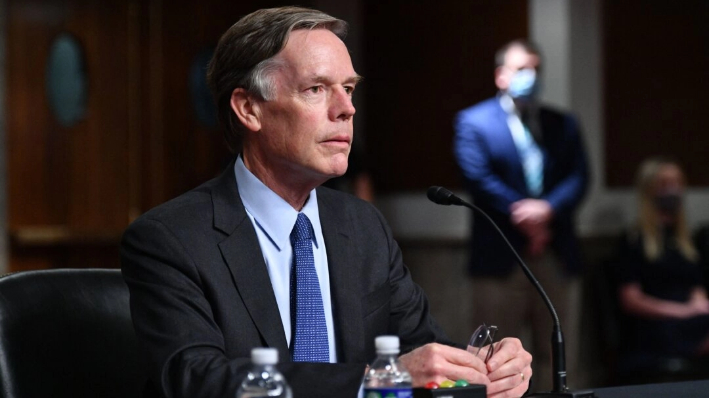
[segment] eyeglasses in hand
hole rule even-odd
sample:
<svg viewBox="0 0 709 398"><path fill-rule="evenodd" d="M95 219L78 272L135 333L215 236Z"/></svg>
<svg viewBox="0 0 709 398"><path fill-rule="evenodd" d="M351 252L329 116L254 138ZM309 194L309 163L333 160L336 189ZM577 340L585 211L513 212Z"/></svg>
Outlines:
<svg viewBox="0 0 709 398"><path fill-rule="evenodd" d="M485 356L484 361L486 364L494 353L494 338L497 331L497 326L492 325L488 326L483 323L482 325L478 327L471 337L467 350L480 358L481 350ZM487 352L482 351L487 347Z"/></svg>

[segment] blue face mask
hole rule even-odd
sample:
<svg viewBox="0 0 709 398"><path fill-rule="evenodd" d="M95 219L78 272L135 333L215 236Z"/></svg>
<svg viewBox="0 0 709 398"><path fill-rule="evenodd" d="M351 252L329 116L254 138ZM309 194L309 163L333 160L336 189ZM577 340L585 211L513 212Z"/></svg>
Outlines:
<svg viewBox="0 0 709 398"><path fill-rule="evenodd" d="M511 79L507 92L513 99L522 99L531 100L536 96L539 86L535 70L533 69L523 69L516 72Z"/></svg>

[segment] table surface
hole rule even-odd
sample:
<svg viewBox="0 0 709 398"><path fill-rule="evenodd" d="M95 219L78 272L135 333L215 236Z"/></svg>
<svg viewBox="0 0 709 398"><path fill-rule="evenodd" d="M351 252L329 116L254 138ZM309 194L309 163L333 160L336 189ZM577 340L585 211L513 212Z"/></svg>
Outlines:
<svg viewBox="0 0 709 398"><path fill-rule="evenodd" d="M670 383L609 387L594 389L593 391L598 398L630 398L634 397L653 398L704 398L709 397L709 380L694 381Z"/></svg>

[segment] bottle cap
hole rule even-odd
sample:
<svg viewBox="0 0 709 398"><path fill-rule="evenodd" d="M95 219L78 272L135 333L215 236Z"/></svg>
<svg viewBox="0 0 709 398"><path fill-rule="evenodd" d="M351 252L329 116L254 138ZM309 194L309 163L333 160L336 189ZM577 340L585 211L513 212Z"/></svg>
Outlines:
<svg viewBox="0 0 709 398"><path fill-rule="evenodd" d="M276 365L278 362L278 350L275 348L267 348L261 347L259 348L253 348L251 352L251 358L253 363L257 365Z"/></svg>
<svg viewBox="0 0 709 398"><path fill-rule="evenodd" d="M375 338L375 344L376 350L378 354L398 354L400 350L400 344L398 336L379 336Z"/></svg>

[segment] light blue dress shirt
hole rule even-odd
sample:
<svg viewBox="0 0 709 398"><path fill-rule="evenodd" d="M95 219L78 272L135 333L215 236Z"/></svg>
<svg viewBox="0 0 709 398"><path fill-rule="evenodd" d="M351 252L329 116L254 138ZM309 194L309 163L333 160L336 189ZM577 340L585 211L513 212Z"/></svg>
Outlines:
<svg viewBox="0 0 709 398"><path fill-rule="evenodd" d="M249 217L255 229L277 302L287 342L290 347L291 340L290 289L290 275L293 257L290 235L296 221L298 212L283 199L266 186L246 168L240 155L236 160L234 168L239 194ZM323 301L328 336L330 363L337 362L327 257L319 216L316 191L312 190L302 211L310 219L314 232L313 253Z"/></svg>

